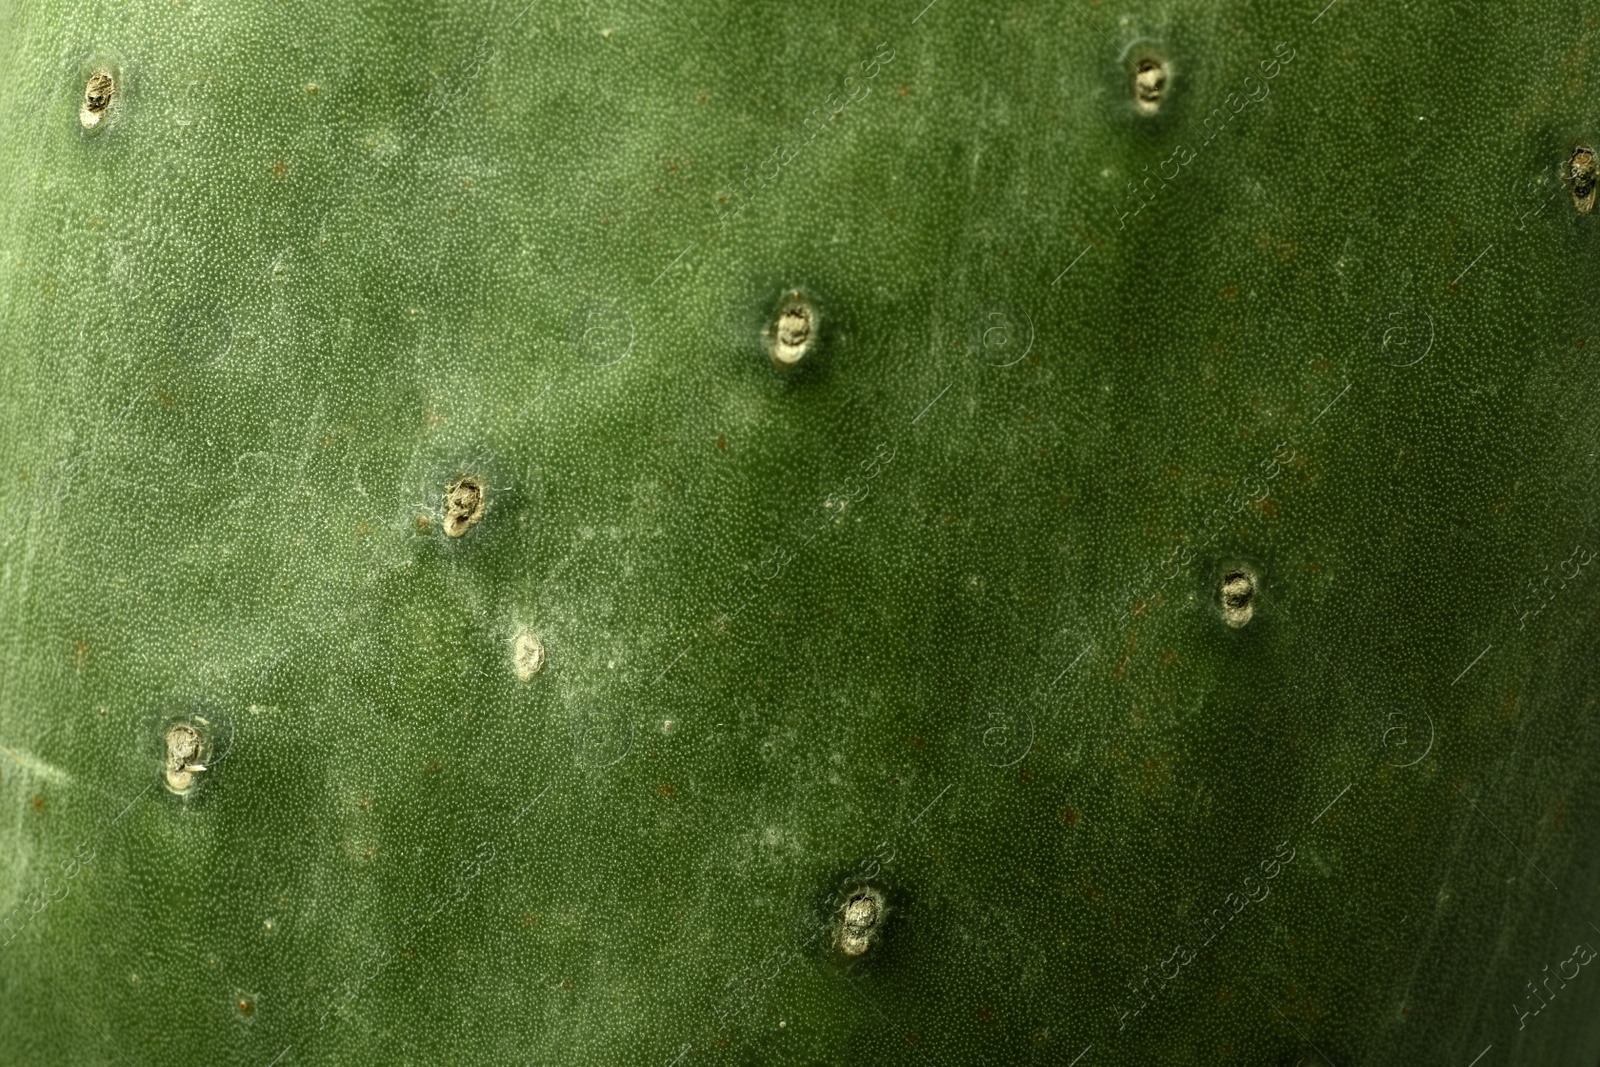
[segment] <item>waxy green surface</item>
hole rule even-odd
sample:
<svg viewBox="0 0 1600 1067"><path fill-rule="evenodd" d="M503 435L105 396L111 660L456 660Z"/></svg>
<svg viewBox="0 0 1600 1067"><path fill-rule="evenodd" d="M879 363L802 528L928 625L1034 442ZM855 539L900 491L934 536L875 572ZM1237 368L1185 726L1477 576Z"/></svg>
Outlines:
<svg viewBox="0 0 1600 1067"><path fill-rule="evenodd" d="M1600 987L1577 944L1600 944L1596 428L1600 216L1577 212L1561 167L1600 127L1600 15L1557 3L1134 3L861 5L734 2L333 5L285 2L0 5L0 906L0 1061L10 1064L1359 1064L1593 1064ZM887 902L874 946L852 963L833 947L833 901L866 879ZM763 350L769 319L795 289L817 310L815 350L780 374ZM185 797L163 785L164 729L204 719L213 759ZM467 474L490 486L485 515L458 540L442 533L444 486ZM1260 579L1251 622L1225 626L1216 590L1240 568ZM1170 74L1155 115L1134 108L1132 65L1153 56ZM86 77L114 70L115 103L91 131L78 120ZM526 682L513 663L518 633L537 635L548 659Z"/></svg>

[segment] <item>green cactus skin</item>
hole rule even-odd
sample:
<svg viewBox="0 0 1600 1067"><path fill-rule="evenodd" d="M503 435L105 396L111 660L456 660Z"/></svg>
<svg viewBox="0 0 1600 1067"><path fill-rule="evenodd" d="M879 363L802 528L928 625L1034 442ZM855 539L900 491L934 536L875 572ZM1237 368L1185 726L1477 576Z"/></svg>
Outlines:
<svg viewBox="0 0 1600 1067"><path fill-rule="evenodd" d="M0 1061L6 1064L1111 1065L1594 1064L1600 987L1583 946L1600 943L1596 441L1598 233L1572 153L1596 142L1600 16L1579 4L1246 2L795 4L669 0L662 4L7 3L0 6L0 843ZM812 309L810 349L785 371L770 358L778 310L797 298ZM486 489L481 516L450 537L444 492L467 476ZM113 88L87 127L85 89L102 70Z"/></svg>

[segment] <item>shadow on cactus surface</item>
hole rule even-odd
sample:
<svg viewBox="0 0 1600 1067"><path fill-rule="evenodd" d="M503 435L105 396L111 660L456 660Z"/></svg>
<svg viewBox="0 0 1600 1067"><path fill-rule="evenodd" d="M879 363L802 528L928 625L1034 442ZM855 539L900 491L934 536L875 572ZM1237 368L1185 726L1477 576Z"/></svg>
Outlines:
<svg viewBox="0 0 1600 1067"><path fill-rule="evenodd" d="M5 2L0 18L0 1064L1059 1065L1582 1065L1600 1058L1600 559L1600 213L1593 211L1600 121L1600 9L1541 0L796 4L710 0L387 5Z"/></svg>

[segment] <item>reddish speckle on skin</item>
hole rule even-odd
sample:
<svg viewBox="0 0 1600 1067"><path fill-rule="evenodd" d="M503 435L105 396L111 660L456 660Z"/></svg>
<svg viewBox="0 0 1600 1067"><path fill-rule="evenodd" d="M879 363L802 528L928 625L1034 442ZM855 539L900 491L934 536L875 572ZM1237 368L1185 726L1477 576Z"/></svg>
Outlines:
<svg viewBox="0 0 1600 1067"><path fill-rule="evenodd" d="M1221 290L1219 294L1222 300L1230 301L1236 298L1239 291L1237 286L1229 285Z"/></svg>
<svg viewBox="0 0 1600 1067"><path fill-rule="evenodd" d="M1149 793L1157 792L1161 783L1168 777L1167 770L1160 761L1154 758L1149 758L1143 764L1141 769L1142 787L1144 792Z"/></svg>
<svg viewBox="0 0 1600 1067"><path fill-rule="evenodd" d="M1557 797L1547 808L1549 820L1548 831L1552 833L1559 832L1567 823L1566 801L1564 797Z"/></svg>
<svg viewBox="0 0 1600 1067"><path fill-rule="evenodd" d="M906 1036L906 1042L909 1044L914 1045L918 1043L920 1039L920 1036L917 1031L909 1031Z"/></svg>
<svg viewBox="0 0 1600 1067"><path fill-rule="evenodd" d="M37 812L42 812L45 802L44 797L40 794L34 794L30 801L32 808Z"/></svg>
<svg viewBox="0 0 1600 1067"><path fill-rule="evenodd" d="M1075 825L1079 819L1079 815L1073 807L1063 807L1058 814L1058 819L1062 822L1068 825Z"/></svg>
<svg viewBox="0 0 1600 1067"><path fill-rule="evenodd" d="M676 791L675 787L671 781L662 784L658 789L659 794L665 797L670 797L674 795Z"/></svg>
<svg viewBox="0 0 1600 1067"><path fill-rule="evenodd" d="M1515 689L1507 689L1499 708L1499 719L1504 722L1508 722L1514 719L1519 709L1518 695Z"/></svg>
<svg viewBox="0 0 1600 1067"><path fill-rule="evenodd" d="M985 1006L979 1009L977 1013L977 1018L980 1023L987 1024L993 1022L993 1015L989 1008Z"/></svg>
<svg viewBox="0 0 1600 1067"><path fill-rule="evenodd" d="M715 444L718 450L725 450L727 446L726 438L719 436L716 440Z"/></svg>
<svg viewBox="0 0 1600 1067"><path fill-rule="evenodd" d="M908 741L909 746L915 750L920 751L924 750L926 745L926 740L921 734L912 734Z"/></svg>

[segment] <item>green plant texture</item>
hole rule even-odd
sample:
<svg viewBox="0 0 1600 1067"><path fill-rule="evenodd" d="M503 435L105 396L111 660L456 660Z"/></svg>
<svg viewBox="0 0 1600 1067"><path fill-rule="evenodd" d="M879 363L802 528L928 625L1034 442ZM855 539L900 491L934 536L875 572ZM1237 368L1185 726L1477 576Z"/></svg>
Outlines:
<svg viewBox="0 0 1600 1067"><path fill-rule="evenodd" d="M1539 0L1065 0L1061 3L488 0L482 4L0 0L0 995L0 1065L979 1065L1583 1065L1600 1058L1600 559L1600 212L1593 211L1600 99L1600 8Z"/></svg>

